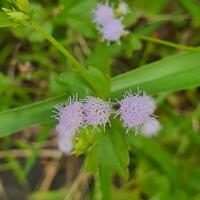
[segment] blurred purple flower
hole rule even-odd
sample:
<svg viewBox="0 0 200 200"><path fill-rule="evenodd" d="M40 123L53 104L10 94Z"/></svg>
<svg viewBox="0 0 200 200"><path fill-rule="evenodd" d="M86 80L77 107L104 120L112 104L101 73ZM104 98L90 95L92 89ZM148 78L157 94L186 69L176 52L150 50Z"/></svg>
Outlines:
<svg viewBox="0 0 200 200"><path fill-rule="evenodd" d="M156 136L159 132L161 130L161 126L159 122L159 121L154 118L152 118L152 119L144 123L141 128L141 134L147 137L149 137Z"/></svg>
<svg viewBox="0 0 200 200"><path fill-rule="evenodd" d="M129 9L128 4L123 1L121 2L120 3L118 8L118 12L122 15L126 15L129 11Z"/></svg>
<svg viewBox="0 0 200 200"><path fill-rule="evenodd" d="M126 34L126 31L125 31L123 26L120 20L114 19L114 18L112 19L105 24L100 30L100 31L102 34L104 38L105 39L109 41L110 42L114 41L118 41L118 43L121 37L122 36Z"/></svg>
<svg viewBox="0 0 200 200"><path fill-rule="evenodd" d="M73 137L75 134L75 133L71 131L67 131L63 134L59 134L57 138L58 145L58 149L62 152L66 154L70 153L70 152L73 148L72 141Z"/></svg>
<svg viewBox="0 0 200 200"><path fill-rule="evenodd" d="M56 110L56 114L57 114L55 118L58 119L59 122L56 128L56 129L58 133L62 133L66 131L66 130L70 130L77 131L80 127L84 127L84 121L83 108L83 104L77 100L77 97L72 98L70 97L67 103L63 105L60 105L56 106L57 112Z"/></svg>
<svg viewBox="0 0 200 200"><path fill-rule="evenodd" d="M146 122L152 119L153 112L155 109L155 104L154 100L145 93L144 91L142 95L140 95L142 91L138 91L138 93L134 94L131 93L131 91L127 92L126 92L123 99L119 102L120 106L120 107L117 112L117 114L119 114L125 128L126 127L127 128L127 132L131 129L133 128L135 130L135 134L137 134L138 133L141 126Z"/></svg>
<svg viewBox="0 0 200 200"><path fill-rule="evenodd" d="M86 98L84 104L84 108L85 120L88 125L93 125L95 129L98 125L103 125L105 128L106 123L109 122L109 118L111 113L111 107L109 102L106 102L98 98L89 96L89 97Z"/></svg>
<svg viewBox="0 0 200 200"><path fill-rule="evenodd" d="M61 152L68 153L72 150L73 146L72 143L72 139L78 129L85 126L85 121L83 111L83 104L77 100L77 97L76 97L71 98L70 96L67 103L63 105L57 105L55 108L58 110L54 111L56 114L55 118L58 119L58 123L56 127L56 131L58 134L58 147Z"/></svg>
<svg viewBox="0 0 200 200"><path fill-rule="evenodd" d="M156 106L155 101L152 97L148 96L146 92L143 91L143 95L142 96L138 96L138 97L143 105L144 106L144 110L146 110L146 112L150 114L154 113L155 109L156 111ZM138 94L139 94L142 92L140 91Z"/></svg>
<svg viewBox="0 0 200 200"><path fill-rule="evenodd" d="M96 23L99 26L104 26L109 21L114 18L114 12L112 8L112 7L107 4L97 4L96 8L93 11L94 16L93 20L95 24Z"/></svg>

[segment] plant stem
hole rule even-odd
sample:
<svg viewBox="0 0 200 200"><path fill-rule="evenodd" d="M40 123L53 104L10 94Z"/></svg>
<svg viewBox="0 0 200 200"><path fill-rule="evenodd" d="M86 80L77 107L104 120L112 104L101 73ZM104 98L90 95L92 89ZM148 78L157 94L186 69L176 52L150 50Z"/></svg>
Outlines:
<svg viewBox="0 0 200 200"><path fill-rule="evenodd" d="M181 50L190 51L200 51L200 47L194 47L178 44L167 41L152 37L144 36L137 35L139 36L135 36L139 39L151 42L162 44L166 46L167 46Z"/></svg>
<svg viewBox="0 0 200 200"><path fill-rule="evenodd" d="M85 172L84 169L81 168L79 173L77 177L70 188L67 192L67 194L64 199L65 200L70 200L72 199L72 195L76 192L77 189L78 191L78 188L82 181L83 182L87 182L90 175L88 174L90 173Z"/></svg>
<svg viewBox="0 0 200 200"><path fill-rule="evenodd" d="M57 40L47 33L40 25L33 21L31 22L31 26L35 31L40 33L41 34L55 47L68 59L83 77L89 84L95 92L99 95L100 95L98 90L95 85L93 79L87 70L74 58L68 50L66 50L64 46L60 44Z"/></svg>

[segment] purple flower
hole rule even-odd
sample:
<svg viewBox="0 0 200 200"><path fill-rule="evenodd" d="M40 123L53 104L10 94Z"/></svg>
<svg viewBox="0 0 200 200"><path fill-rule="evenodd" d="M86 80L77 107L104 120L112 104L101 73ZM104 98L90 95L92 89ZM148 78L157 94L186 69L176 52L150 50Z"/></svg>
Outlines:
<svg viewBox="0 0 200 200"><path fill-rule="evenodd" d="M58 134L58 147L61 152L68 153L72 150L73 146L72 143L72 139L78 129L85 126L84 116L83 111L83 104L77 100L77 97L76 97L71 98L70 96L67 103L63 105L57 105L56 107L57 111L55 111L56 115L55 118L58 119L58 123L56 127L56 131Z"/></svg>
<svg viewBox="0 0 200 200"><path fill-rule="evenodd" d="M121 15L126 15L129 11L129 9L128 4L122 1L123 2L120 2L118 9L118 13Z"/></svg>
<svg viewBox="0 0 200 200"><path fill-rule="evenodd" d="M142 135L146 136L147 137L151 137L157 135L161 129L161 125L160 125L159 121L154 118L152 118L152 119L146 122L142 125L141 130Z"/></svg>
<svg viewBox="0 0 200 200"><path fill-rule="evenodd" d="M88 125L93 125L95 129L98 125L103 125L105 128L106 123L109 122L109 118L111 113L111 107L109 102L106 102L98 98L89 96L85 99L84 108L85 120Z"/></svg>
<svg viewBox="0 0 200 200"><path fill-rule="evenodd" d="M83 101L81 102L77 100L77 97L73 98L70 97L67 103L63 105L60 105L56 106L57 111L55 111L56 115L55 118L58 119L58 123L56 127L56 131L58 134L58 147L61 152L68 153L73 149L72 140L77 130L78 131L80 127L84 128L88 125L93 125L96 129L98 125L102 125L105 127L106 123L109 122L109 117L111 113L111 107L109 102L105 102L102 100L98 98L94 97L88 97Z"/></svg>
<svg viewBox="0 0 200 200"><path fill-rule="evenodd" d="M130 92L126 92L123 99L119 102L120 106L119 111L118 109L117 114L119 114L125 128L126 127L127 128L127 132L131 129L133 128L135 130L135 134L137 134L141 126L146 122L152 119L152 115L154 110L155 110L155 103L151 97L147 96L147 95L144 91L142 95L140 95L142 91L138 91L138 93L137 94L133 94L129 91Z"/></svg>
<svg viewBox="0 0 200 200"><path fill-rule="evenodd" d="M73 148L72 141L73 137L75 134L75 133L70 131L66 131L65 134L59 134L57 138L58 145L58 149L62 152L66 154L70 153L70 152Z"/></svg>
<svg viewBox="0 0 200 200"><path fill-rule="evenodd" d="M94 17L93 21L99 26L103 26L109 21L114 18L114 12L112 8L113 7L108 6L110 5L104 4L97 4L97 5L94 11L93 10L94 16Z"/></svg>
<svg viewBox="0 0 200 200"><path fill-rule="evenodd" d="M109 41L110 42L114 41L118 41L118 43L121 37L122 36L126 34L126 31L125 31L123 26L120 20L114 19L114 18L112 19L105 24L100 30L100 31L102 34L104 38L105 39Z"/></svg>
<svg viewBox="0 0 200 200"><path fill-rule="evenodd" d="M66 130L70 130L77 131L79 128L84 126L84 120L83 109L83 105L81 102L77 101L77 97L73 98L70 97L68 101L65 105L60 105L56 106L57 111L56 112L57 115L56 118L59 122L56 128L56 129L58 133L62 133L66 131Z"/></svg>
<svg viewBox="0 0 200 200"><path fill-rule="evenodd" d="M156 107L155 100L149 96L148 96L146 92L145 93L144 91L142 96L138 96L138 97L143 105L145 110L148 111L146 112L150 114L154 113L155 109L156 111ZM137 93L139 94L142 92Z"/></svg>

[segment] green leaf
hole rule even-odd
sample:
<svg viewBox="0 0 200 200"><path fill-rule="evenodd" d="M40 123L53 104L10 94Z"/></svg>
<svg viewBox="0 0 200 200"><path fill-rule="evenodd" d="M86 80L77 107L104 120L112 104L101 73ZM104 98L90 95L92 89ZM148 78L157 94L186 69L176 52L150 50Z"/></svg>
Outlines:
<svg viewBox="0 0 200 200"><path fill-rule="evenodd" d="M156 62L146 65L135 70L133 70L115 77L112 80L111 94L113 98L121 97L126 90L131 89L135 89L139 86L140 88L145 90L151 94L156 94L160 92L170 92L178 90L185 89L193 87L200 85L199 72L200 74L200 59L199 61L200 52L193 53L184 53L177 55L168 57Z"/></svg>
<svg viewBox="0 0 200 200"><path fill-rule="evenodd" d="M195 0L179 0L186 9L191 13L194 18L195 19L196 19L199 24L200 22L200 8L198 4L198 3L195 2Z"/></svg>
<svg viewBox="0 0 200 200"><path fill-rule="evenodd" d="M92 174L96 174L98 171L99 164L98 159L98 146L97 145L93 146L87 153L84 161L84 168L88 171L94 173Z"/></svg>
<svg viewBox="0 0 200 200"><path fill-rule="evenodd" d="M112 173L115 172L123 178L127 179L128 177L128 169L129 159L128 148L128 144L126 140L126 136L123 129L120 125L118 119L114 119L116 120L112 120L112 128L110 128L110 127L106 129L105 133L102 134L98 149L99 165L99 176L101 189L102 197L103 200L111 200L112 198L111 188L112 182Z"/></svg>
<svg viewBox="0 0 200 200"><path fill-rule="evenodd" d="M107 98L109 97L110 93L110 82L108 77L101 72L98 68L94 67L89 67L89 72L93 78L95 86L99 89L97 90L102 94L101 96L106 99Z"/></svg>
<svg viewBox="0 0 200 200"><path fill-rule="evenodd" d="M134 32L134 35L147 35L151 33L162 26L163 25L164 25L169 21L167 20L161 20L156 22L155 22L147 24L146 24L142 27L138 29Z"/></svg>
<svg viewBox="0 0 200 200"><path fill-rule="evenodd" d="M13 25L12 21L11 21L6 13L1 11L0 14L0 27L8 27Z"/></svg>
<svg viewBox="0 0 200 200"><path fill-rule="evenodd" d="M43 5L33 2L30 4L30 8L32 15L32 17L34 21L43 21L46 19L44 18L48 16L48 14L47 10L44 10L46 9L41 6Z"/></svg>
<svg viewBox="0 0 200 200"><path fill-rule="evenodd" d="M52 78L49 85L50 85L50 91L55 95L66 92L68 94L72 94L72 95L77 93L79 96L79 98L83 98L88 95L91 95L92 91L88 84L87 83L82 77L80 74L75 71L71 71L73 72L64 73L57 75L56 73Z"/></svg>
<svg viewBox="0 0 200 200"><path fill-rule="evenodd" d="M7 90L12 88L10 87L14 87L14 85L11 80L6 77L6 76L1 73L0 74L0 94L1 94Z"/></svg>
<svg viewBox="0 0 200 200"><path fill-rule="evenodd" d="M94 48L90 55L88 57L86 61L85 66L94 66L103 72L104 74L109 75L110 73L110 66L112 59L112 57L119 53L121 49L121 46L116 44L115 44L108 46L107 44L103 43L98 43ZM100 55L102 56L99 56Z"/></svg>
<svg viewBox="0 0 200 200"><path fill-rule="evenodd" d="M15 1L17 6L19 9L20 10L24 12L28 12L29 8L29 1L27 0L17 0Z"/></svg>
<svg viewBox="0 0 200 200"><path fill-rule="evenodd" d="M146 13L147 14L155 14L159 13L163 10L165 6L168 2L168 0L155 0L151 1L151 5L149 5L149 0L142 0L138 1L134 1L133 5L139 9L140 9Z"/></svg>
<svg viewBox="0 0 200 200"><path fill-rule="evenodd" d="M127 36L126 40L124 40L123 44L123 48L125 53L128 58L131 58L132 57L135 50L138 50L142 48L142 44L140 40L141 39L136 38L134 35L130 34L131 35Z"/></svg>
<svg viewBox="0 0 200 200"><path fill-rule="evenodd" d="M123 189L119 188L120 189L116 188L115 188L113 192L113 199L116 200L138 200L142 199L140 198L137 190L129 190L131 189L126 190L122 188Z"/></svg>
<svg viewBox="0 0 200 200"><path fill-rule="evenodd" d="M94 26L91 22L92 16L92 12L90 12L96 5L97 4L97 0L92 0L94 1L89 0L79 1L79 2L72 0L60 0L60 3L63 4L64 8L54 20L53 19L54 23L59 24L65 25L65 24L76 30L80 33L89 38L94 38L95 35L96 37L96 33L94 27Z"/></svg>
<svg viewBox="0 0 200 200"><path fill-rule="evenodd" d="M55 190L40 192L36 192L32 193L28 199L29 200L51 200L60 199L64 199L66 195L66 189L62 189L64 190Z"/></svg>
<svg viewBox="0 0 200 200"><path fill-rule="evenodd" d="M140 155L141 153L143 157L145 156L149 159L157 166L159 166L160 170L166 174L171 180L174 185L180 185L180 176L179 172L178 167L173 164L173 156L168 153L167 151L154 141L150 138L148 138L141 136L137 136L137 140L136 141L135 137L131 134L128 135L128 140L130 144L130 146L132 150L138 152Z"/></svg>
<svg viewBox="0 0 200 200"><path fill-rule="evenodd" d="M119 121L116 119L112 121L112 128L110 128L102 135L99 146L99 164L101 167L110 169L116 172L117 173L122 177L128 178L128 171L127 167L129 162L128 147L127 140L126 142L126 137L122 128L120 125Z"/></svg>
<svg viewBox="0 0 200 200"><path fill-rule="evenodd" d="M52 121L53 119L52 114L53 116L53 107L58 103L65 101L67 96L63 95L58 97L52 98L38 102L32 104L17 108L6 111L0 113L0 117L1 121L0 126L0 136L2 137L14 132L20 131L21 130L32 125L37 124L46 123L44 122Z"/></svg>
<svg viewBox="0 0 200 200"><path fill-rule="evenodd" d="M43 42L45 41L45 37L39 33L37 32L31 32L28 36L29 41L32 42ZM47 22L43 24L42 25L43 29L49 34L51 35L53 31L53 26L51 22Z"/></svg>
<svg viewBox="0 0 200 200"><path fill-rule="evenodd" d="M110 200L114 199L112 197L112 173L111 169L106 167L107 166L102 166L100 167L99 178L100 188L101 194L101 198L98 199L105 200Z"/></svg>

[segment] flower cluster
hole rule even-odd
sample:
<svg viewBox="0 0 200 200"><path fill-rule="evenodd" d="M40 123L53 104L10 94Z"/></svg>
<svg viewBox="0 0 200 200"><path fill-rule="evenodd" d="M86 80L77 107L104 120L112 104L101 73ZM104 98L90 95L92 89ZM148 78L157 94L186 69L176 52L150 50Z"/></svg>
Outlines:
<svg viewBox="0 0 200 200"><path fill-rule="evenodd" d="M104 101L100 98L89 96L83 100L79 101L77 97L70 98L66 104L62 105L56 106L56 118L59 122L56 127L56 130L58 134L58 146L61 151L67 153L71 151L73 147L72 140L76 132L81 128L85 128L89 125L98 130L98 126L102 126L105 128L106 124L111 122L109 120L111 114L113 113L117 116L119 115L124 127L126 128L127 132L131 129L134 129L136 135L141 127L142 135L151 136L155 135L160 129L160 125L153 114L156 108L155 101L149 96L145 92L139 91L135 94L129 91L124 94L124 98L122 100L118 101L119 109L115 111L113 110L110 102Z"/></svg>
<svg viewBox="0 0 200 200"><path fill-rule="evenodd" d="M88 126L88 125L92 125L94 128L98 128L99 125L103 125L105 127L109 119L111 112L111 106L109 102L106 102L98 98L88 96L90 97L88 97L82 101L78 101L77 97L71 98L69 98L68 102L65 104L56 106L56 115L55 117L59 122L56 127L56 131L58 134L58 146L61 151L66 153L71 151L72 149L72 141L73 137L77 131L81 128L84 128Z"/></svg>
<svg viewBox="0 0 200 200"><path fill-rule="evenodd" d="M127 33L124 29L124 27L122 23L122 18L117 19L117 18L115 15L115 13L112 7L107 4L98 4L94 10L93 11L93 22L96 23L98 29L103 36L103 39L105 39L109 42L117 41L118 43L120 40L121 36L125 35ZM116 12L117 17L118 16L122 16L128 13L128 7L126 3L122 2L121 2Z"/></svg>
<svg viewBox="0 0 200 200"><path fill-rule="evenodd" d="M135 94L133 94L131 93L133 92L129 91L125 93L124 97L125 98L120 101L119 102L120 107L117 112L118 115L120 115L120 119L123 121L123 125L126 129L127 127L127 132L131 129L133 128L134 129L136 134L138 133L141 126L145 123L149 121L154 118L153 113L155 110L156 109L155 102L150 96L147 96L147 94L145 92L139 91Z"/></svg>

